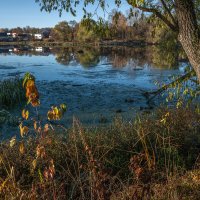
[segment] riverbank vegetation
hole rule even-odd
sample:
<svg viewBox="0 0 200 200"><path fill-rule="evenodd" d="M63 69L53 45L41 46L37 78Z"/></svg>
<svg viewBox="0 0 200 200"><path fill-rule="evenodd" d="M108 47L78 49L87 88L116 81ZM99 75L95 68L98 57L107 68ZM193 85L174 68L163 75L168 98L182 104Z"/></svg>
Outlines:
<svg viewBox="0 0 200 200"><path fill-rule="evenodd" d="M128 42L136 40L142 43L161 44L156 50L152 47L156 52L153 61L159 66L163 65L169 67L178 66L177 60L183 58L186 53L192 66L184 67L185 75L173 79L171 83L164 85L157 91L143 93L145 97L149 101L156 96L162 94L166 99L166 104L151 111L140 113L132 120L126 121L120 117L115 118L112 123L105 126L84 127L78 119L74 117L70 128L58 123L67 112L66 104L53 105L44 117L39 115L38 108L40 104L40 98L34 75L27 73L23 80L19 79L8 80L0 83L0 105L7 108L16 105L26 98L27 102L24 107L18 120L19 128L19 133L13 133L12 137L0 142L0 199L72 199L113 200L122 199L126 200L151 199L159 200L200 199L200 114L199 99L200 91L199 82L200 78L199 63L199 1L184 0L166 1L127 1L132 7L153 14L145 15L138 11L137 15L127 17L117 11L113 11L108 22L101 19L97 22L90 18L89 14L85 9L85 18L78 24L74 22L61 22L51 30L51 38L45 41L49 42L58 41L64 43L78 41L84 44L105 42L109 41L113 44ZM92 52L85 49L74 51L73 47L66 53L65 49L59 53L55 52L57 61L63 64L68 64L72 55L85 67L95 66L99 62L97 50ZM47 0L35 0L48 12L54 10L75 12L73 4L79 4L79 0L66 4L66 0L57 1ZM127 62L125 57L128 53L124 51L118 59L114 56L110 59L115 67L124 67ZM185 51L183 54L178 52L179 44L177 40L177 35ZM95 0L85 0L85 8L90 2L94 4ZM134 51L129 51L131 59L138 49ZM172 50L169 54L165 54L165 47ZM103 0L100 6L104 9L105 1ZM121 1L114 1L120 6ZM143 58L138 50L138 57ZM138 66L137 62L133 67ZM138 63L143 60L138 59ZM161 21L157 21L158 17Z"/></svg>
<svg viewBox="0 0 200 200"><path fill-rule="evenodd" d="M28 135L17 141L14 137L9 141L5 141L1 143L0 152L0 198L5 199L95 199L178 199L182 198L187 199L200 199L199 188L200 190L199 152L200 140L199 136L200 128L200 116L192 109L180 108L178 109L158 109L157 112L147 117L142 116L132 121L126 122L118 118L108 127L104 128L83 128L75 118L72 128L67 130L60 128L60 131L52 130L51 126L46 126L40 130L35 131L34 136Z"/></svg>
<svg viewBox="0 0 200 200"><path fill-rule="evenodd" d="M8 109L25 101L24 88L23 90L22 83L22 79L21 79L18 77L15 78L3 80L0 81L0 109L4 108Z"/></svg>
<svg viewBox="0 0 200 200"><path fill-rule="evenodd" d="M29 110L27 106L22 112L22 116L19 127L19 134L6 141L2 141L0 147L0 198L5 199L101 199L180 199L199 199L200 195L199 191L200 187L200 162L199 157L200 139L199 135L200 129L200 114L197 108L198 104L193 103L186 106L183 104L177 107L168 108L160 107L153 112L147 115L139 115L134 119L130 121L125 121L119 117L114 119L112 123L105 127L87 127L82 126L78 119L74 118L71 128L66 129L63 125L53 125L52 121L59 121L65 113L67 108L65 104L53 107L48 111L47 116L30 116ZM40 105L38 91L36 85L35 78L31 74L26 74L23 83L23 87L26 92L27 103L35 109ZM49 122L44 124L43 119L48 118Z"/></svg>

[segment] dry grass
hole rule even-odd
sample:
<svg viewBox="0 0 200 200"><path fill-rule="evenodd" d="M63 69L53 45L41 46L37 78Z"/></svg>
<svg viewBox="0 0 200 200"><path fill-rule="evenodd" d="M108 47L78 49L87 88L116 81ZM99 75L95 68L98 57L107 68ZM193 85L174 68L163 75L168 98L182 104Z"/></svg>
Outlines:
<svg viewBox="0 0 200 200"><path fill-rule="evenodd" d="M111 126L105 128L101 127L83 128L75 118L72 128L67 130L61 128L53 130L49 129L33 137L28 136L10 146L10 141L1 142L0 153L0 199L86 199L99 199L103 200L112 199L171 199L200 199L200 163L198 158L200 146L200 116L191 109L182 108L174 110L161 109L148 117L138 118L130 122L124 122L121 118L115 119Z"/></svg>

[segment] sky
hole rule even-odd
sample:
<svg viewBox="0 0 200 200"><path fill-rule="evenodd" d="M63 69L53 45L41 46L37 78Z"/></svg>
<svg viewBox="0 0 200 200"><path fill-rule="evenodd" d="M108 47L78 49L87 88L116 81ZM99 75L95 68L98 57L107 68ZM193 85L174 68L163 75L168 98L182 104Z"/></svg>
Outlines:
<svg viewBox="0 0 200 200"><path fill-rule="evenodd" d="M54 27L58 22L66 20L67 21L75 20L78 22L80 21L83 15L82 9L80 5L77 11L77 15L78 16L74 17L69 13L63 12L62 16L60 18L58 12L54 11L50 13L48 13L44 11L40 12L40 7L38 3L35 3L35 0L0 0L0 28L2 28L26 27L26 26L42 28L43 27ZM124 0L118 10L119 10L125 13L130 7L128 5L125 0ZM109 7L105 8L109 13L113 8L117 8L116 7L114 3L114 0L108 0ZM106 19L108 18L108 14L100 9L98 9L98 15ZM91 13L96 9L96 5L93 6L91 5L87 8ZM96 18L95 16L94 19Z"/></svg>

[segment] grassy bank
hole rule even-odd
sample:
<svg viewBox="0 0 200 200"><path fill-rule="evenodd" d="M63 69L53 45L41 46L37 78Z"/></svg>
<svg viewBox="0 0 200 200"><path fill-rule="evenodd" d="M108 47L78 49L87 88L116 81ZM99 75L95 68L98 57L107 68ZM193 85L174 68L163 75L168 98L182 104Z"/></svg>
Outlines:
<svg viewBox="0 0 200 200"><path fill-rule="evenodd" d="M198 159L200 147L200 115L194 112L193 108L166 109L162 108L148 116L139 117L132 121L126 122L119 118L115 119L111 125L105 128L101 127L86 128L82 127L78 120L74 119L71 129L66 130L61 127L46 126L39 129L35 123L33 130L35 137L30 134L18 141L13 138L9 141L2 142L0 146L0 199L7 199L111 199L115 200L120 199L175 199L200 199L200 160Z"/></svg>
<svg viewBox="0 0 200 200"><path fill-rule="evenodd" d="M22 79L18 78L11 78L13 79L8 79L0 81L0 109L4 108L8 109L13 107L14 106L18 105L23 102L25 101L25 92L23 87L22 86Z"/></svg>

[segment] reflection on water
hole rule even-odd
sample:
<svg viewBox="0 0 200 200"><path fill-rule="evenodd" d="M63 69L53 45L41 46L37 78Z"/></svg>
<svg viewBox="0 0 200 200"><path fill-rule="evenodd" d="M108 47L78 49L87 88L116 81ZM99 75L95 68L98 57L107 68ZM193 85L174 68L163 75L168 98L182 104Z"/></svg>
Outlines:
<svg viewBox="0 0 200 200"><path fill-rule="evenodd" d="M146 110L151 109L159 103L159 98L154 102L148 103L144 95L144 91L156 89L155 81L163 82L168 81L168 76L175 75L182 73L182 68L186 63L181 62L182 56L178 51L174 52L154 46L133 48L129 47L120 47L116 46L108 47L77 47L55 48L39 47L35 48L27 46L20 47L18 46L4 46L0 48L0 77L5 78L12 77L16 75L21 75L28 71L32 73L36 76L38 87L40 91L41 101L42 106L39 111L44 115L50 107L55 104L67 103L69 109L67 114L64 119L64 122L70 124L73 115L78 116L82 122L91 124L100 122L102 118L110 119L114 116L119 114L129 119L133 117L135 113L141 110Z"/></svg>
<svg viewBox="0 0 200 200"><path fill-rule="evenodd" d="M165 69L178 69L179 65L182 58L182 52L176 48L171 48L169 49L157 46L150 46L145 48L143 47L134 48L130 47L91 47L75 47L57 48L41 47L19 46L0 46L0 56L4 55L33 56L47 56L54 55L57 62L63 65L68 65L72 62L81 64L84 68L95 67L101 61L102 57L107 57L108 62L112 63L112 67L121 68L125 67L130 64L133 67L140 67L146 65L156 68Z"/></svg>
<svg viewBox="0 0 200 200"><path fill-rule="evenodd" d="M99 60L100 54L100 52L96 49L90 49L86 48L88 49L80 50L75 54L76 59L82 66L86 68L90 67L94 67L95 66L99 63L100 59Z"/></svg>
<svg viewBox="0 0 200 200"><path fill-rule="evenodd" d="M70 52L68 48L62 48L60 49L54 49L54 51L53 51L57 62L63 65L69 65L70 61L73 60L73 56L71 52Z"/></svg>

